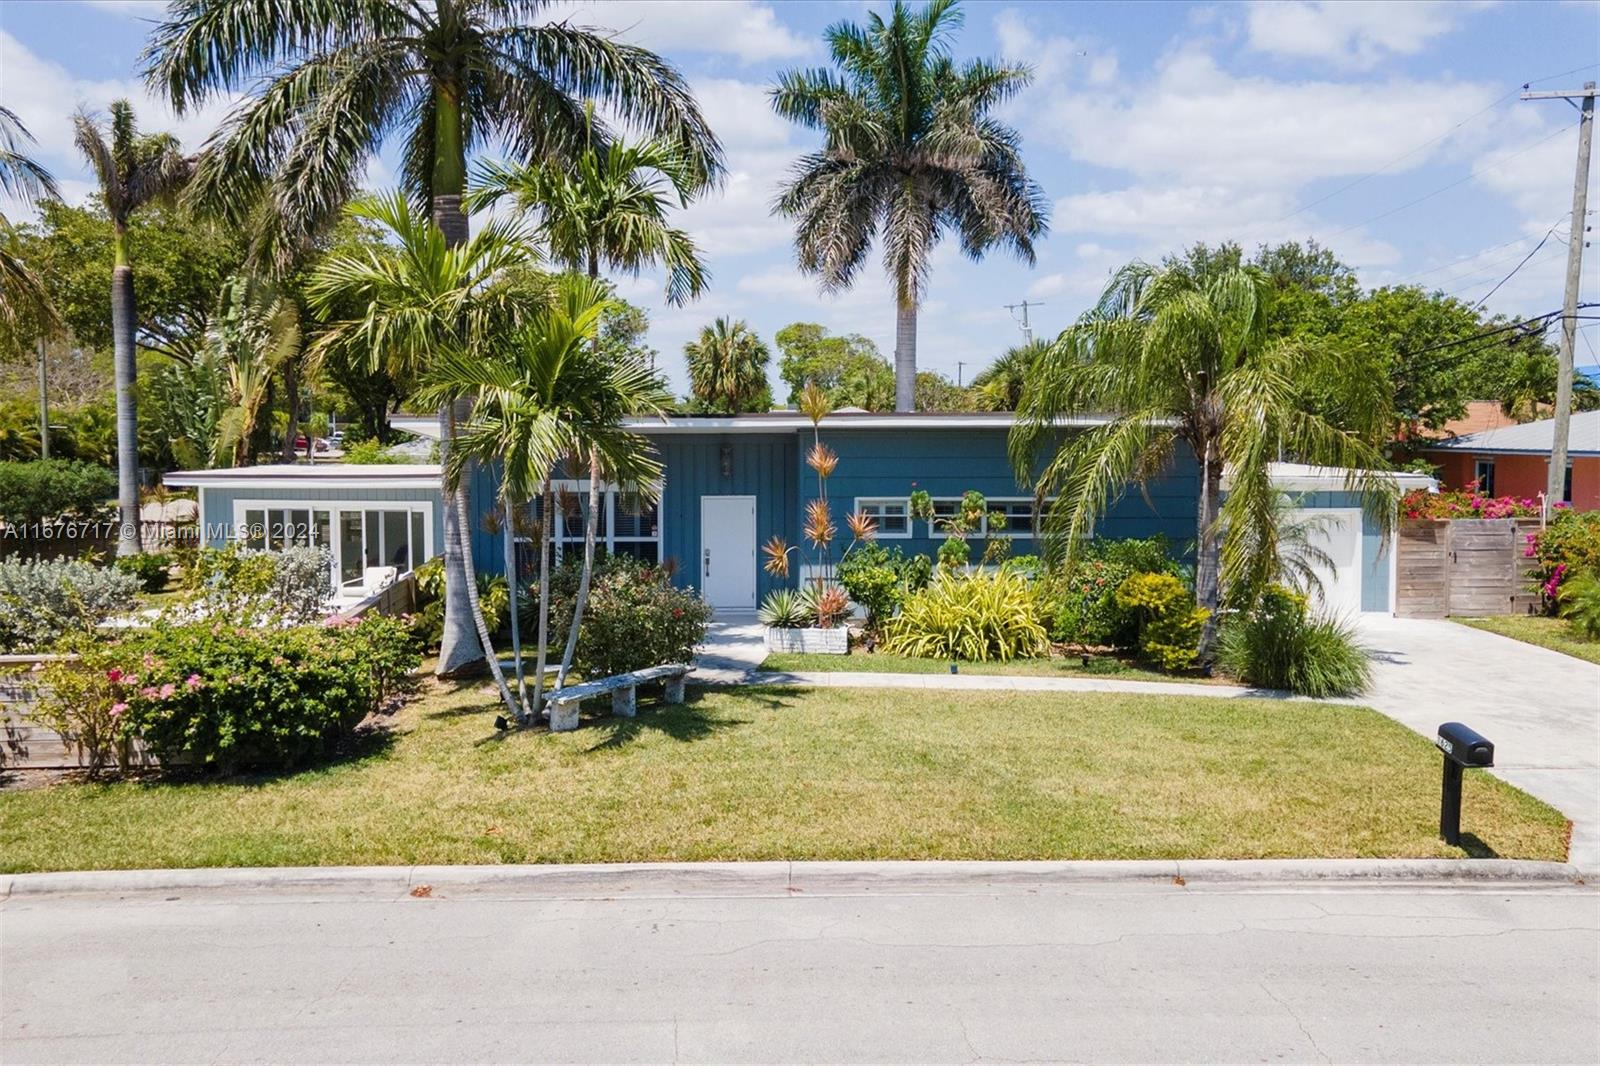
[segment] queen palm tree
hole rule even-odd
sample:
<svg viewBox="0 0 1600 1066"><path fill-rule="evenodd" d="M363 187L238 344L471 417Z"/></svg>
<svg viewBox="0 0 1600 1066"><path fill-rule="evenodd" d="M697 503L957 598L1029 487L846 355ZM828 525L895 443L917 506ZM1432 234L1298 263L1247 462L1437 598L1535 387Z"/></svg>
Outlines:
<svg viewBox="0 0 1600 1066"><path fill-rule="evenodd" d="M324 227L356 191L366 164L390 139L401 139L401 180L406 193L430 215L449 246L466 243L469 228L462 207L469 154L494 141L516 159L566 158L587 142L594 124L583 102L594 100L623 124L676 145L707 176L721 172L721 150L680 74L654 53L565 21L535 22L550 0L355 0L346 4L320 0L173 0L145 52L147 81L182 113L224 92L249 89L265 79L265 89L237 107L207 146L197 176L196 195L242 222L265 195L270 208L257 251L277 255ZM446 609L439 670L449 674L476 660L463 560L467 534L448 507L444 530ZM448 451L453 417L441 411L441 435Z"/></svg>
<svg viewBox="0 0 1600 1066"><path fill-rule="evenodd" d="M864 26L842 21L825 31L835 69L792 70L782 74L770 97L777 114L824 134L824 147L799 159L775 205L796 222L796 248L801 269L818 275L826 292L849 287L881 230L884 260L896 296L896 411L914 408L917 311L926 288L932 251L948 231L955 231L965 254L976 261L997 244L1009 247L1027 263L1034 262L1033 242L1048 230L1044 191L1027 176L1020 154L1018 134L993 116L994 109L1030 83L1030 68L978 60L957 64L949 54L950 41L963 20L955 0L934 0L918 11L896 0L887 21L873 12Z"/></svg>
<svg viewBox="0 0 1600 1066"><path fill-rule="evenodd" d="M28 147L35 139L14 112L0 105L0 195L29 204L58 197L58 190L50 172L28 154ZM43 283L12 249L13 228L4 215L0 213L0 322L9 325L15 321L17 311L25 307L32 309L46 329L56 324L56 315Z"/></svg>
<svg viewBox="0 0 1600 1066"><path fill-rule="evenodd" d="M698 338L685 346L691 393L703 408L713 412L732 415L742 412L765 410L771 407L772 398L766 372L770 357L769 349L744 321L733 322L720 316L713 324L702 328Z"/></svg>
<svg viewBox="0 0 1600 1066"><path fill-rule="evenodd" d="M1181 445L1199 464L1196 586L1197 602L1213 612L1200 639L1202 658L1210 652L1222 597L1244 607L1265 581L1285 572L1281 498L1270 477L1270 463L1282 459L1342 468L1370 514L1388 526L1395 514L1393 481L1379 473L1387 464L1379 451L1362 436L1304 411L1296 401L1296 378L1309 361L1331 356L1289 340L1269 338L1266 316L1271 280L1257 268L1226 265L1200 269L1178 261L1157 267L1135 262L1116 273L1097 305L1038 355L1009 441L1010 455L1018 480L1031 481L1040 501L1056 498L1046 509L1043 527L1048 554L1070 562L1100 515L1133 483L1165 469ZM1063 416L1113 413L1104 424L1063 438L1059 426ZM1225 500L1221 492L1224 469L1230 480ZM1035 465L1048 452L1042 472Z"/></svg>
<svg viewBox="0 0 1600 1066"><path fill-rule="evenodd" d="M91 114L81 109L73 117L75 143L96 173L100 195L114 230L111 299L117 426L119 529L117 553L120 557L141 552L139 527L137 414L134 391L137 377L135 334L137 319L134 277L126 230L133 214L149 203L171 198L190 177L192 163L180 153L177 139L170 134L139 135L131 105L124 99L111 103L109 127L105 127Z"/></svg>
<svg viewBox="0 0 1600 1066"><path fill-rule="evenodd" d="M655 373L640 365L607 361L592 343L613 301L602 281L568 274L558 281L552 302L531 314L523 325L499 341L477 349L453 348L436 360L420 395L441 403L472 396L473 407L445 464L450 477L459 478L469 462L502 462L501 494L505 517L503 528L510 555L514 510L548 487L553 469L573 455L590 455L592 482L603 469L613 480L649 495L660 480L661 468L646 437L623 429L624 419L639 412L660 411L670 399ZM521 721L530 721L542 706L549 620L547 595L541 595L533 701L527 702L519 649L516 655ZM541 559L540 589L549 587L548 555ZM545 510L542 525L552 525L551 511ZM517 616L513 585L512 618Z"/></svg>
<svg viewBox="0 0 1600 1066"><path fill-rule="evenodd" d="M391 234L394 244L337 252L326 257L312 273L307 291L314 311L327 315L342 307L358 309L353 317L332 321L311 347L310 358L350 357L352 350L365 353L374 369L385 367L399 380L412 380L444 353L487 349L531 310L534 302L522 287L500 283L506 272L531 265L535 250L509 222L490 222L463 244L450 245L437 225L413 212L405 195L398 193L356 201L348 210L352 217L375 223ZM508 706L513 707L478 601L475 569L469 550L458 556L469 622L477 632L475 637ZM461 530L470 529L465 495L447 473L442 500ZM446 407L446 417L454 431L453 409ZM460 667L441 663L440 672Z"/></svg>
<svg viewBox="0 0 1600 1066"><path fill-rule="evenodd" d="M1009 349L973 378L971 388L983 408L994 411L1016 411L1021 404L1024 388L1031 373L1033 364L1040 352L1049 347L1049 341L1033 340Z"/></svg>
<svg viewBox="0 0 1600 1066"><path fill-rule="evenodd" d="M546 161L516 165L489 164L480 168L468 203L477 210L509 198L532 221L555 263L598 280L602 266L636 274L647 265L660 264L667 269L666 299L677 306L702 293L709 277L691 237L670 225L666 216L673 200L681 207L705 190L711 177L703 162L665 140L606 144L598 137L592 107L586 107L587 126L582 151L568 163ZM602 477L606 472L599 455L591 452L587 457L589 487L583 565L571 624L558 675L558 684L563 684L576 650L577 638L591 583ZM543 521L539 528L540 571L547 572L553 521ZM555 499L547 482L542 496L542 515L553 515ZM548 585L540 578L540 618L548 613Z"/></svg>

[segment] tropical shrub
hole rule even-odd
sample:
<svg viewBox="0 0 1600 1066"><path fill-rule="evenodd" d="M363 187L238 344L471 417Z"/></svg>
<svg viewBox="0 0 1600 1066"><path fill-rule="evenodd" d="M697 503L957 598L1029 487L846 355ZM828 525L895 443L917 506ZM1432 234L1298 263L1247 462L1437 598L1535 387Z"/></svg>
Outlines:
<svg viewBox="0 0 1600 1066"><path fill-rule="evenodd" d="M141 590L146 593L158 593L164 590L169 582L172 559L168 554L152 552L120 557L115 560L114 565L117 570L135 577L139 582Z"/></svg>
<svg viewBox="0 0 1600 1066"><path fill-rule="evenodd" d="M1464 490L1451 490L1435 493L1422 489L1410 491L1402 498L1400 512L1406 519L1493 519L1519 517L1539 517L1541 513L1540 502L1534 497L1492 497L1483 495L1474 488Z"/></svg>
<svg viewBox="0 0 1600 1066"><path fill-rule="evenodd" d="M1542 594L1547 609L1553 610L1557 607L1563 582L1582 573L1600 574L1600 511L1578 512L1564 508L1555 513L1544 529L1528 534L1525 556L1536 560L1533 571L1533 580Z"/></svg>
<svg viewBox="0 0 1600 1066"><path fill-rule="evenodd" d="M925 588L906 597L899 614L884 625L884 650L892 654L971 661L1002 661L1041 654L1049 649L1045 630L1036 617L1032 587L1025 577L1004 570L963 575L940 571Z"/></svg>
<svg viewBox="0 0 1600 1066"><path fill-rule="evenodd" d="M1096 539L1083 548L1074 565L1043 576L1039 591L1042 618L1055 641L1072 645L1111 647L1131 651L1137 649L1139 622L1136 612L1117 603L1116 593L1121 584L1136 573L1166 574L1181 579L1185 569L1171 557L1168 539L1158 535L1147 538Z"/></svg>
<svg viewBox="0 0 1600 1066"><path fill-rule="evenodd" d="M343 450L343 462L347 464L360 465L395 465L407 463L407 459L402 455L391 451L389 446L376 439L368 439L347 443Z"/></svg>
<svg viewBox="0 0 1600 1066"><path fill-rule="evenodd" d="M1369 686L1371 673L1367 655L1355 641L1353 628L1335 619L1311 616L1305 597L1279 584L1266 589L1251 610L1231 617L1221 630L1217 647L1218 665L1227 673L1257 686L1284 689L1315 698L1361 694Z"/></svg>
<svg viewBox="0 0 1600 1066"><path fill-rule="evenodd" d="M1171 574L1157 573L1139 573L1126 578L1117 589L1115 598L1118 607L1135 613L1138 620L1138 648L1140 656L1168 671L1175 671L1192 667L1198 656L1198 643L1204 624L1211 614L1207 609L1196 606L1193 595L1183 581Z"/></svg>
<svg viewBox="0 0 1600 1066"><path fill-rule="evenodd" d="M118 677L100 669L84 668L80 662L40 663L27 677L34 703L32 717L76 747L91 778L114 761L120 768L125 766L127 751L119 718L125 708L119 702ZM69 634L58 645L61 651L91 653L104 645L83 634Z"/></svg>
<svg viewBox="0 0 1600 1066"><path fill-rule="evenodd" d="M140 585L137 578L114 569L98 567L83 561L0 560L0 653L48 649L66 633L90 631L104 621L135 606Z"/></svg>
<svg viewBox="0 0 1600 1066"><path fill-rule="evenodd" d="M575 650L574 668L586 677L598 678L663 664L689 662L695 647L703 641L712 610L695 592L672 586L668 570L626 556L614 555L595 560L587 606ZM568 559L550 572L550 647L557 650L565 644L581 573L581 561ZM531 626L538 601L538 588L534 586L523 604L523 619Z"/></svg>
<svg viewBox="0 0 1600 1066"><path fill-rule="evenodd" d="M887 548L876 542L859 543L848 551L838 567L838 578L850 598L867 611L866 628L875 632L879 630L883 622L892 616L908 593L926 587L932 571L932 562L927 556L918 554L907 556L900 547Z"/></svg>
<svg viewBox="0 0 1600 1066"><path fill-rule="evenodd" d="M768 627L788 629L804 628L810 625L814 617L800 595L793 589L777 589L768 594L758 610L758 619Z"/></svg>
<svg viewBox="0 0 1600 1066"><path fill-rule="evenodd" d="M1577 576L1566 581L1561 585L1558 606L1558 614L1567 620L1577 632L1590 640L1600 641L1600 579L1594 571L1580 571Z"/></svg>
<svg viewBox="0 0 1600 1066"><path fill-rule="evenodd" d="M21 462L0 462L0 521L16 524L40 522L58 517L83 518L92 516L116 492L116 475L103 466L78 461L50 459Z"/></svg>
<svg viewBox="0 0 1600 1066"><path fill-rule="evenodd" d="M330 580L332 557L327 547L292 547L277 551L252 550L235 541L220 549L206 548L197 552L193 563L186 571L185 586L205 613L237 618L282 618L296 622L309 622L324 616L332 595Z"/></svg>

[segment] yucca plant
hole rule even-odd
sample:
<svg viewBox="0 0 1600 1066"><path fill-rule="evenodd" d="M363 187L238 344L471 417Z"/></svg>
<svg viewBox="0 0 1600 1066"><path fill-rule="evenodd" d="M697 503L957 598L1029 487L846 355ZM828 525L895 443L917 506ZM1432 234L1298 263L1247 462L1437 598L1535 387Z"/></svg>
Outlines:
<svg viewBox="0 0 1600 1066"><path fill-rule="evenodd" d="M916 657L972 661L1002 661L1042 654L1048 649L1047 634L1037 618L1032 588L1026 577L1004 570L993 573L955 574L940 571L926 588L907 597L898 616L885 623L885 652Z"/></svg>
<svg viewBox="0 0 1600 1066"><path fill-rule="evenodd" d="M768 595L758 610L758 617L762 624L773 628L792 629L808 627L813 619L813 614L802 595L791 589L776 589Z"/></svg>

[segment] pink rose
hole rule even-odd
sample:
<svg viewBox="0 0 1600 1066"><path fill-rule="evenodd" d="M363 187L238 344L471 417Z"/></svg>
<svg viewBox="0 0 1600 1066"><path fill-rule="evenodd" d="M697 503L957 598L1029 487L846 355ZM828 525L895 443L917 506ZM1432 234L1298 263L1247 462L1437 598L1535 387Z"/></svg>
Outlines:
<svg viewBox="0 0 1600 1066"><path fill-rule="evenodd" d="M140 695L147 699L153 699L157 698L159 694L159 690L153 686L149 686L140 690Z"/></svg>

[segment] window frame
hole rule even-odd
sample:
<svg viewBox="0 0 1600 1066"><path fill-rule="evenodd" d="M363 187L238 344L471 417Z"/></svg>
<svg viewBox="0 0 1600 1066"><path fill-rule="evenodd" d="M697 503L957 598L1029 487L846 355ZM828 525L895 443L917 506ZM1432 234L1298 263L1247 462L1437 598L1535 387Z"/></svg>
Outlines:
<svg viewBox="0 0 1600 1066"><path fill-rule="evenodd" d="M596 547L608 554L615 554L617 545L655 544L656 562L652 565L660 565L663 559L664 541L665 485L656 486L654 534L650 536L620 535L616 532L616 519L621 496L638 491L602 481L600 485L604 523L596 532ZM569 493L580 501L580 509L587 505L590 483L588 479L555 479L551 486L558 502L563 493ZM584 539L581 534L575 538L552 537L555 562L562 561L568 544L581 548ZM535 500L526 505L533 511L539 501Z"/></svg>
<svg viewBox="0 0 1600 1066"><path fill-rule="evenodd" d="M425 563L439 553L434 542L434 503L426 500L377 500L357 498L333 500L312 500L297 498L267 499L256 497L237 497L232 502L233 524L232 534L228 539L246 544L251 543L249 513L258 510L268 517L273 512L307 511L308 517L308 542L310 546L327 546L332 557L329 573L330 586L336 593L342 585L341 521L345 513L361 514L363 536L363 564L367 534L366 511L407 513L406 530L408 541L417 528L417 516L421 515L422 559ZM328 539L325 545L315 536L318 527L316 512L328 514ZM274 549L269 535L264 543L267 550L281 550L282 545ZM264 533L271 533L270 516L265 523ZM405 572L413 571L417 564L413 563ZM409 554L415 559L414 546ZM386 540L380 533L380 545Z"/></svg>
<svg viewBox="0 0 1600 1066"><path fill-rule="evenodd" d="M985 539L991 536L996 539L1038 539L1032 524L1036 516L1033 508L1034 498L1029 496L986 496L985 500L990 510L998 509L996 505L1025 504L1029 507L1029 525L1020 529L1011 522L1009 513L1007 527L992 534L988 532L988 516L986 512L978 530L965 535L962 539ZM953 535L938 529L936 524L941 516L937 515L926 521L929 539L937 540ZM936 509L941 503L959 506L962 496L948 497L930 497L930 502Z"/></svg>
<svg viewBox="0 0 1600 1066"><path fill-rule="evenodd" d="M1473 466L1473 483L1478 486L1476 491L1485 496L1494 497L1495 468L1496 464L1494 456L1474 457ZM1487 480L1483 477L1481 472L1486 466L1488 470Z"/></svg>
<svg viewBox="0 0 1600 1066"><path fill-rule="evenodd" d="M871 496L869 497L856 497L854 501L854 513L868 513L877 524L875 539L900 540L913 539L915 520L912 516L909 497L891 497ZM903 509L904 530L900 532L887 532L883 526L883 514L871 512L869 508L876 507L880 508L885 505L897 505Z"/></svg>

